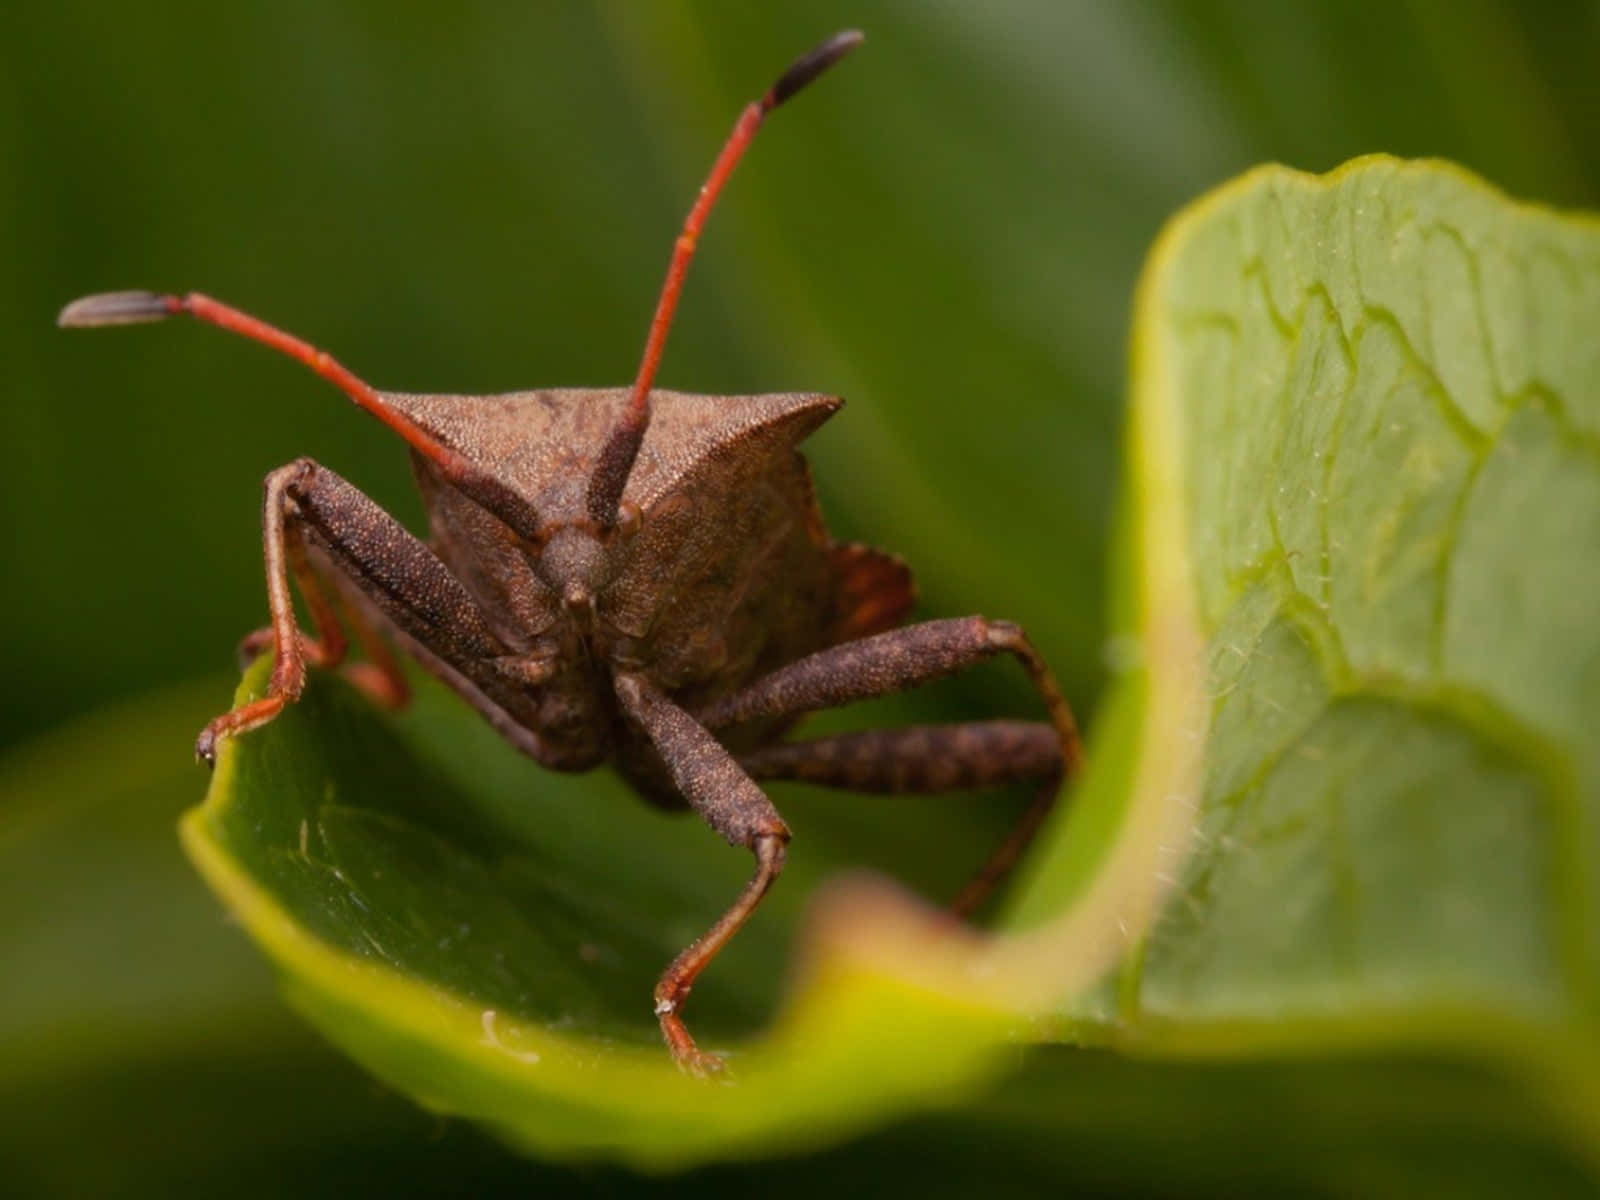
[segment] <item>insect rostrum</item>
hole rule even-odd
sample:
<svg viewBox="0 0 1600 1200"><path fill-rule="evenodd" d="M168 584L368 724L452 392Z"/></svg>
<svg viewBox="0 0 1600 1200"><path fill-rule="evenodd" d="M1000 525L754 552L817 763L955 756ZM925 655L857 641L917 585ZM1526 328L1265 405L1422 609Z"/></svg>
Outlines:
<svg viewBox="0 0 1600 1200"><path fill-rule="evenodd" d="M265 482L264 543L271 624L244 642L276 658L266 694L209 722L196 747L209 761L219 741L268 722L301 694L308 664L332 668L344 659L347 624L366 648L368 661L344 668L380 702L403 704L406 685L385 645L394 641L477 708L506 739L547 767L574 772L612 761L650 802L693 809L719 834L754 853L757 872L726 913L668 966L655 989L655 1013L676 1062L700 1073L720 1064L696 1046L679 1012L697 976L752 912L782 869L790 833L756 779L792 779L869 791L933 791L1037 780L1035 803L952 907L968 912L1020 853L1081 753L1074 720L1047 668L1017 625L974 617L901 626L914 598L909 570L889 554L829 539L797 444L840 407L827 395L704 396L652 387L686 270L709 209L766 115L857 45L861 35L846 31L803 57L739 117L678 237L636 380L628 389L549 389L479 397L378 392L323 352L242 312L200 294L103 293L68 304L61 325L94 326L190 316L271 346L322 375L407 441L432 528L422 541L345 480L306 457L271 472ZM1004 652L1018 658L1044 700L1049 721L986 721L785 741L786 731L803 713L912 687ZM289 580L307 603L316 637L297 628Z"/></svg>

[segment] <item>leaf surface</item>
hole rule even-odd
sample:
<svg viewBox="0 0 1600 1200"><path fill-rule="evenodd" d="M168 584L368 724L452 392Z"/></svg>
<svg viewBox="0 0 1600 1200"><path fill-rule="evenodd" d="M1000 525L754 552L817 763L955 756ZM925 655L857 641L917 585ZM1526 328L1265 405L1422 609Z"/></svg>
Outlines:
<svg viewBox="0 0 1600 1200"><path fill-rule="evenodd" d="M1231 1058L1352 1048L1456 1056L1510 1072L1585 1154L1596 1146L1600 1050L1600 755L1592 721L1600 706L1600 386L1600 226L1510 202L1452 166L1367 158L1320 179L1272 167L1254 172L1196 205L1171 227L1152 256L1138 303L1135 391L1167 395L1183 449L1186 525L1202 628L1211 726L1200 806L1177 889L1118 979L1114 1015L1099 1014L1097 1032L1148 1054Z"/></svg>

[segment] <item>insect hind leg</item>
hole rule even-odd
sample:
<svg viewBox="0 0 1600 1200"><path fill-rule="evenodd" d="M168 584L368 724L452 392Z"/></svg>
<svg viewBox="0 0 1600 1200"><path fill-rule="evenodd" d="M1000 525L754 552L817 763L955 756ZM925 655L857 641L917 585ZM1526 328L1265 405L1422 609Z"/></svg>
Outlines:
<svg viewBox="0 0 1600 1200"><path fill-rule="evenodd" d="M1054 769L1049 771L1035 799L1012 832L951 907L963 915L977 906L1020 855L1049 812L1063 779L1076 777L1082 766L1082 743L1075 719L1051 672L1022 629L1012 622L971 616L922 622L831 646L780 668L706 707L696 715L709 729L718 730L756 720L789 717L917 687L999 655L1010 655L1022 666L1044 704L1056 749ZM874 751L886 757L876 768L860 767L856 775L911 770L916 753L905 744L894 744L892 733L853 735L852 750L866 758ZM775 747L765 753L782 755L784 747Z"/></svg>
<svg viewBox="0 0 1600 1200"><path fill-rule="evenodd" d="M986 788L1027 781L1036 782L1034 797L1000 843L947 906L959 917L972 914L1013 868L1052 809L1062 780L1063 764L1058 732L1053 725L1039 721L993 720L946 725L875 729L768 745L739 756L740 765L756 780L788 780L861 792L888 794L925 794Z"/></svg>

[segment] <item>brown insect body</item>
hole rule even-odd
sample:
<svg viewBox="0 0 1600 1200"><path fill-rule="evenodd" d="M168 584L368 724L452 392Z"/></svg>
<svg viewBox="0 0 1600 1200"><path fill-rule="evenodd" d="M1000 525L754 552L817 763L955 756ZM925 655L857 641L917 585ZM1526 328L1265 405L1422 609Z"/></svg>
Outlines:
<svg viewBox="0 0 1600 1200"><path fill-rule="evenodd" d="M826 395L703 396L652 389L688 262L708 211L764 116L859 43L859 34L843 33L802 58L740 116L678 238L635 382L630 389L556 389L481 396L380 393L322 351L271 325L201 294L105 293L69 303L59 324L97 327L187 315L268 345L317 372L408 442L432 529L421 541L356 488L309 458L298 459L266 476L263 525L270 626L245 638L246 651L271 650L276 661L265 695L217 717L199 735L197 753L211 760L219 740L264 725L302 693L307 665L338 666L346 651L344 625L324 586L332 584L370 661L345 666L352 679L384 704L404 703L407 685L377 629L401 645L475 707L505 738L548 767L576 772L612 760L649 800L695 810L719 835L753 852L757 872L723 916L668 966L655 990L655 1013L674 1058L690 1071L715 1070L719 1061L698 1049L678 1012L700 972L750 915L781 871L791 833L756 781L788 778L864 791L928 792L1036 781L1034 805L952 907L967 913L1021 853L1081 755L1074 719L1042 660L1018 626L977 616L900 626L912 603L911 574L896 558L864 547L830 542L798 444L841 405ZM803 713L917 686L1001 653L1018 659L1044 702L1050 721L984 721L786 741L780 737ZM318 636L307 638L296 617L290 580L297 584Z"/></svg>
<svg viewBox="0 0 1600 1200"><path fill-rule="evenodd" d="M468 663L433 660L428 665L490 717L502 716L530 734L528 752L552 769L583 770L614 757L645 794L677 807L684 801L662 782L658 758L620 715L611 676L618 669L641 674L691 713L778 666L841 640L896 625L911 602L910 572L886 554L830 544L804 462L794 446L838 409L840 400L818 395L707 396L656 390L651 395L653 418L623 494L636 519L608 530L596 529L585 511L585 488L598 454L628 397L626 389L561 389L483 397L382 394L443 444L495 469L541 519L532 537L519 531L441 478L426 457L412 457L431 520L433 549L475 600L504 652ZM870 597L878 608L862 623L862 596L848 591L867 563L897 595ZM773 722L735 739L748 746L772 736ZM405 632L406 611L384 614Z"/></svg>

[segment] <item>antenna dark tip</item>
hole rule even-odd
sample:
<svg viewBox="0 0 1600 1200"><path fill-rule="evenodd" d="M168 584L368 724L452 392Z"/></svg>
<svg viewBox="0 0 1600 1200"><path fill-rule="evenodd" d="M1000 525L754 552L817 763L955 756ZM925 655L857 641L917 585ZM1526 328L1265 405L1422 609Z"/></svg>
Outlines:
<svg viewBox="0 0 1600 1200"><path fill-rule="evenodd" d="M781 104L810 83L864 40L864 35L858 30L846 30L835 35L800 58L790 66L768 92L763 107L769 110Z"/></svg>
<svg viewBox="0 0 1600 1200"><path fill-rule="evenodd" d="M71 302L62 309L57 319L58 328L92 327L153 322L168 318L182 309L173 298L142 290L92 294Z"/></svg>

